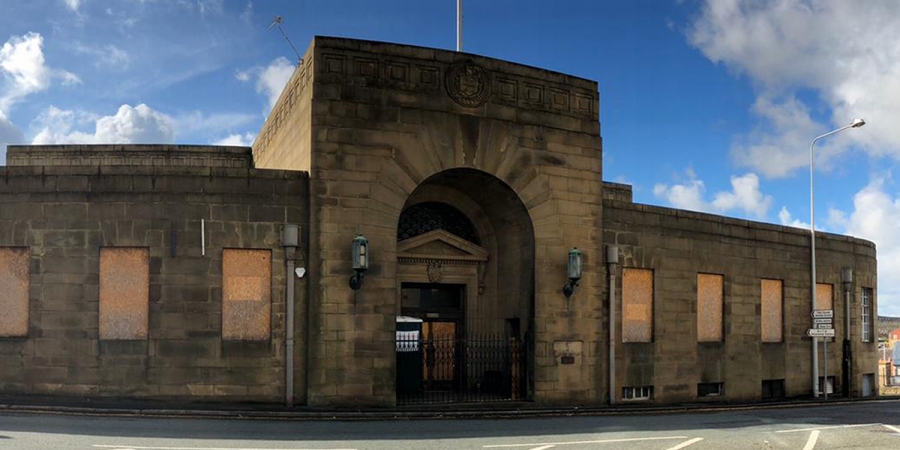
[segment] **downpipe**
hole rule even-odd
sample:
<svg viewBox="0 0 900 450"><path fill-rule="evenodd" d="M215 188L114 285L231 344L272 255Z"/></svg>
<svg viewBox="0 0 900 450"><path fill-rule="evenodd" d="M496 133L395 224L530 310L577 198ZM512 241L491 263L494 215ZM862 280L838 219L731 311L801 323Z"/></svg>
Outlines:
<svg viewBox="0 0 900 450"><path fill-rule="evenodd" d="M615 283L618 260L618 250L617 246L607 246L607 259L609 279L608 287L609 291L609 347L608 351L609 357L609 404L614 406L616 395L616 381L615 377L616 371L616 357L615 353L616 335L615 331L616 327L616 283Z"/></svg>

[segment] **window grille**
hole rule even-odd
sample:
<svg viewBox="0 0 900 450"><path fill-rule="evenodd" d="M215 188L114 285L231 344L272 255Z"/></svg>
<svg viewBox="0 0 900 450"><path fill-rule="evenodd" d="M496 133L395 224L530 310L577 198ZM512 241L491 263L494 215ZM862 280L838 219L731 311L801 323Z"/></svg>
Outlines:
<svg viewBox="0 0 900 450"><path fill-rule="evenodd" d="M871 288L862 288L861 311L861 324L862 342L872 342L871 323L871 302L873 291Z"/></svg>
<svg viewBox="0 0 900 450"><path fill-rule="evenodd" d="M719 396L724 393L723 387L723 383L719 382L712 383L698 383L698 397L704 397Z"/></svg>
<svg viewBox="0 0 900 450"><path fill-rule="evenodd" d="M652 398L653 386L640 386L636 387L623 387L622 399L627 401L649 400Z"/></svg>

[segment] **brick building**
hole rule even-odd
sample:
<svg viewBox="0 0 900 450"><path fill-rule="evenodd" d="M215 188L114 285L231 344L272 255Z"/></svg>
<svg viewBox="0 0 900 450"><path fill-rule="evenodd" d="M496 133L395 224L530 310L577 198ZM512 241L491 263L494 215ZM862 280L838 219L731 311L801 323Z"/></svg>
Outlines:
<svg viewBox="0 0 900 450"><path fill-rule="evenodd" d="M0 389L1 393L227 400L289 401L313 406L390 405L425 402L531 400L543 404L600 404L621 401L677 402L799 396L811 394L809 236L804 230L632 203L630 186L602 182L598 84L592 81L479 56L425 48L333 38L315 38L251 148L171 146L10 146L0 178ZM875 246L868 241L823 233L817 234L818 307L835 311L835 323L842 324L847 293L850 299L850 396L869 394L878 364L871 319L877 316ZM841 391L841 326L829 349L829 376ZM281 231L286 223L300 226L296 253L282 246ZM843 291L841 270L853 269L851 291ZM358 235L368 240L354 256L352 244Z"/></svg>

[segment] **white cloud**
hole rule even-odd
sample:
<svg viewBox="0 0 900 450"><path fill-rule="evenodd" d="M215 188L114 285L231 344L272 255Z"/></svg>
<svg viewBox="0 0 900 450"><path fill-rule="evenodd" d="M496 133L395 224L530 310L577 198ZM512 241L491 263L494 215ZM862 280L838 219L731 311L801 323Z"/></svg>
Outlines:
<svg viewBox="0 0 900 450"><path fill-rule="evenodd" d="M875 180L854 195L853 210L847 217L846 233L854 236L873 241L877 245L878 281L878 305L880 314L887 315L900 316L900 235L896 229L900 219L900 198L885 191L888 179L880 178Z"/></svg>
<svg viewBox="0 0 900 450"><path fill-rule="evenodd" d="M248 1L243 12L241 13L240 18L244 23L251 24L253 17L253 5L252 1Z"/></svg>
<svg viewBox="0 0 900 450"><path fill-rule="evenodd" d="M269 109L273 108L281 93L294 71L295 67L286 57L279 57L269 65L259 71L256 87L257 92L266 95L269 101Z"/></svg>
<svg viewBox="0 0 900 450"><path fill-rule="evenodd" d="M740 209L758 218L765 217L766 213L772 202L771 196L763 195L759 189L759 179L757 174L749 173L742 176L731 176L732 192L720 192L715 195L712 205L718 210L722 211L726 211L734 209Z"/></svg>
<svg viewBox="0 0 900 450"><path fill-rule="evenodd" d="M201 15L213 14L220 15L223 13L223 0L197 0L197 4Z"/></svg>
<svg viewBox="0 0 900 450"><path fill-rule="evenodd" d="M5 165L6 157L5 157L8 144L17 144L25 142L21 131L13 124L8 119L2 111L0 111L0 165Z"/></svg>
<svg viewBox="0 0 900 450"><path fill-rule="evenodd" d="M809 167L808 148L810 140L824 131L824 127L812 120L807 106L793 97L778 99L772 98L767 95L760 95L751 109L756 115L765 120L766 124L750 133L742 142L735 142L732 148L732 154L738 163L758 169L767 177L784 177L798 167ZM829 159L834 153L827 145L835 141L827 140L818 145L816 154L818 166L825 167Z"/></svg>
<svg viewBox="0 0 900 450"><path fill-rule="evenodd" d="M675 184L671 186L664 184L655 184L653 192L656 197L665 199L671 206L682 209L706 212L713 212L711 205L703 200L705 185L701 180L691 178L684 184Z"/></svg>
<svg viewBox="0 0 900 450"><path fill-rule="evenodd" d="M653 191L655 196L665 200L672 206L678 208L711 213L722 213L734 211L739 211L748 216L759 219L764 218L772 202L772 196L761 194L759 183L759 179L756 174L750 173L740 176L731 176L732 191L721 191L714 194L712 202L704 199L706 187L703 181L698 179L692 170L687 170L688 179L685 183L669 185L660 183L655 185Z"/></svg>
<svg viewBox="0 0 900 450"><path fill-rule="evenodd" d="M77 53L93 57L95 61L94 65L99 68L105 68L119 70L124 70L128 68L131 60L130 55L124 50L112 44L108 44L97 47L88 46L77 41L72 47Z"/></svg>
<svg viewBox="0 0 900 450"><path fill-rule="evenodd" d="M78 13L81 1L81 0L63 0L66 6L71 10Z"/></svg>
<svg viewBox="0 0 900 450"><path fill-rule="evenodd" d="M46 65L43 50L43 37L36 33L28 33L22 36L12 36L0 49L0 71L5 79L0 100L0 110L7 110L26 95L45 90L50 86L52 79L56 78L61 79L64 85L69 84L79 83L80 79L72 73L62 70L51 69Z"/></svg>
<svg viewBox="0 0 900 450"><path fill-rule="evenodd" d="M827 162L850 145L857 145L872 154L900 157L900 111L900 46L895 36L900 26L900 3L895 0L870 0L861 8L853 2L822 0L781 0L758 2L746 2L738 0L705 0L701 13L693 23L688 34L688 40L713 62L722 63L736 74L746 75L757 89L759 97L753 109L761 120L761 126L732 147L733 155L737 161L772 177L785 176L808 163L804 157L811 139L822 132L847 124L855 117L865 117L870 122L864 129L845 132L839 137L823 143L823 162ZM808 107L796 97L800 91L813 92L827 108L828 120L822 121L811 118Z"/></svg>
<svg viewBox="0 0 900 450"><path fill-rule="evenodd" d="M788 210L787 207L783 206L778 215L781 225L799 228L809 229L809 223L804 222L794 218ZM819 229L818 225L816 228Z"/></svg>
<svg viewBox="0 0 900 450"><path fill-rule="evenodd" d="M229 146L241 146L248 147L252 146L254 140L256 136L254 133L248 133L250 132L242 134L232 134L224 138L214 142L212 145Z"/></svg>
<svg viewBox="0 0 900 450"><path fill-rule="evenodd" d="M169 116L151 109L146 104L140 104L134 107L126 104L120 107L115 115L99 117L83 112L61 110L52 106L42 113L36 121L40 128L32 143L37 144L116 144L139 143L149 144L174 142L174 128L173 121ZM78 130L79 125L83 127L86 122L93 122L94 129L93 133Z"/></svg>
<svg viewBox="0 0 900 450"><path fill-rule="evenodd" d="M268 105L267 112L274 106L287 83L290 79L296 67L286 57L279 57L271 62L268 66L263 67L257 66L244 70L239 70L235 72L235 77L238 81L247 82L256 77L255 87L257 92L266 96L268 100Z"/></svg>

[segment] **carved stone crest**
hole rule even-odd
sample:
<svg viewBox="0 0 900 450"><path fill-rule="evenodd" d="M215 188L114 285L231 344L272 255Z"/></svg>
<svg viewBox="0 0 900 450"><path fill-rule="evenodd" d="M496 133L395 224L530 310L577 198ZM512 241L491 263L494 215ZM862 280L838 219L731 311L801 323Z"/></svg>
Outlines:
<svg viewBox="0 0 900 450"><path fill-rule="evenodd" d="M490 82L488 74L486 70L470 61L463 62L454 64L448 69L445 81L446 88L449 95L453 100L462 105L468 107L477 107L485 103L490 92Z"/></svg>
<svg viewBox="0 0 900 450"><path fill-rule="evenodd" d="M431 283L440 283L443 277L443 266L441 262L437 261L432 261L427 264L426 271L428 278Z"/></svg>

